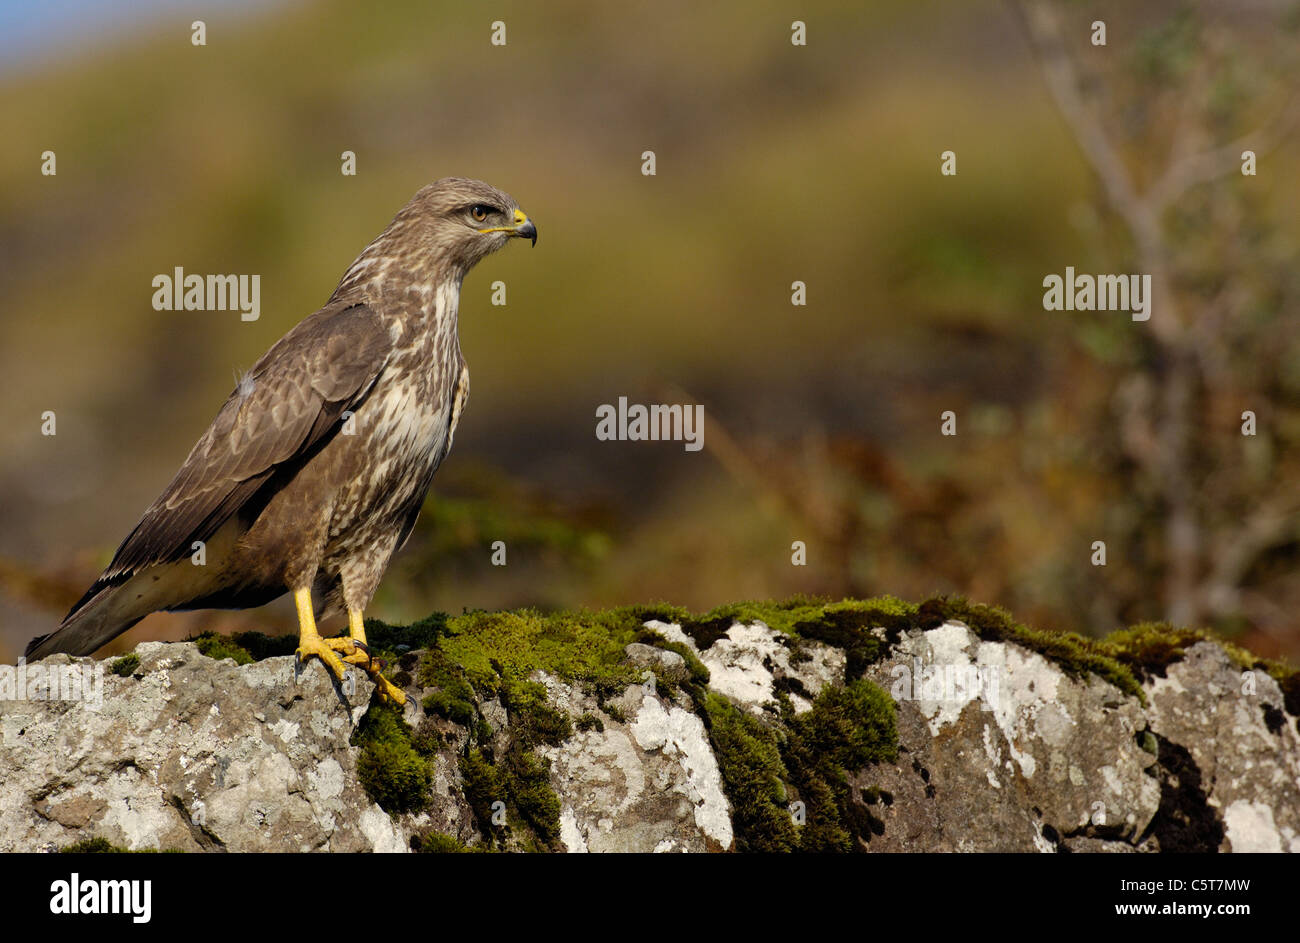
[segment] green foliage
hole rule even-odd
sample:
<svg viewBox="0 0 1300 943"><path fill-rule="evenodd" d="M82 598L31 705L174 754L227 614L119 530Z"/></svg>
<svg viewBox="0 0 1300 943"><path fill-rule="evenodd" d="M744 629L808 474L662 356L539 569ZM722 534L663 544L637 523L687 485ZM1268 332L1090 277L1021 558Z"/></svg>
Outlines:
<svg viewBox="0 0 1300 943"><path fill-rule="evenodd" d="M485 838L500 840L499 826L493 825L494 804L507 803L508 798L504 778L493 764L488 761L479 747L472 747L458 760L465 797Z"/></svg>
<svg viewBox="0 0 1300 943"><path fill-rule="evenodd" d="M510 798L509 802L547 848L558 847L560 832L559 818L560 802L550 785L549 772L549 761L532 752L520 750L512 750L507 753L506 770L507 792Z"/></svg>
<svg viewBox="0 0 1300 943"><path fill-rule="evenodd" d="M1140 75L1149 81L1160 83L1171 83L1181 78L1193 64L1198 52L1198 26L1189 9L1185 7L1178 10L1173 17L1154 28L1147 30L1140 36L1135 52L1134 64Z"/></svg>
<svg viewBox="0 0 1300 943"><path fill-rule="evenodd" d="M889 645L897 641L902 632L912 627L917 610L914 606L889 596L865 601L849 600L824 605L820 610L809 613L794 625L795 632L802 637L841 647L846 652L846 672L850 679L859 678L868 667L887 653ZM878 628L884 630L883 640L871 631Z"/></svg>
<svg viewBox="0 0 1300 943"><path fill-rule="evenodd" d="M782 601L749 601L723 605L697 617L687 614L678 619L684 632L692 638L701 649L708 648L736 622L747 623L760 620L776 631L792 635L795 623L820 616L828 600L796 595Z"/></svg>
<svg viewBox="0 0 1300 943"><path fill-rule="evenodd" d="M602 703L600 708L614 720L620 723L626 723L626 713L619 705L612 703Z"/></svg>
<svg viewBox="0 0 1300 943"><path fill-rule="evenodd" d="M412 734L411 739L412 747L423 756L432 757L446 747L446 740L430 719L426 717L421 721Z"/></svg>
<svg viewBox="0 0 1300 943"><path fill-rule="evenodd" d="M549 765L546 760L528 751L511 748L501 764L494 764L475 746L460 758L460 768L465 795L486 841L502 847L515 828L522 848L533 850L552 850L558 846L560 802L549 783ZM506 815L506 825L493 825L494 804L503 802Z"/></svg>
<svg viewBox="0 0 1300 943"><path fill-rule="evenodd" d="M203 655L219 660L230 658L241 666L272 657L293 655L297 648L297 637L293 635L270 636L252 631L237 633L232 636L218 634L212 631L206 631L191 639Z"/></svg>
<svg viewBox="0 0 1300 943"><path fill-rule="evenodd" d="M1144 623L1125 629L1118 630L1106 636L1100 643L1100 647L1117 660L1128 666L1141 678L1156 676L1164 677L1167 666L1184 658L1185 648L1212 637L1207 631L1186 628L1178 629L1166 623Z"/></svg>
<svg viewBox="0 0 1300 943"><path fill-rule="evenodd" d="M606 556L610 547L610 539L600 531L582 527L554 510L497 494L491 497L437 497L426 503L420 529L428 541L422 552L429 563L458 559L469 552L478 555L483 547L496 540L503 540L515 555L539 551L556 554L569 561L579 563L598 561Z"/></svg>
<svg viewBox="0 0 1300 943"><path fill-rule="evenodd" d="M129 677L138 669L140 662L138 655L133 652L116 659L109 666L109 670L116 675L123 677Z"/></svg>
<svg viewBox="0 0 1300 943"><path fill-rule="evenodd" d="M656 631L649 629L643 629L638 634L636 640L644 644L650 644L668 651L674 652L682 657L686 664L689 674L690 683L700 686L708 684L710 672L689 645L681 642L668 641Z"/></svg>

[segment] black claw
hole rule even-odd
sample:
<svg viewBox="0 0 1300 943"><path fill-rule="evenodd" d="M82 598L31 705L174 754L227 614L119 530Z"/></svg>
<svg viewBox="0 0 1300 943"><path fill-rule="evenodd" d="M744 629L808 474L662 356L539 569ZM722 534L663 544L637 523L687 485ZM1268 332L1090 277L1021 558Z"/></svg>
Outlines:
<svg viewBox="0 0 1300 943"><path fill-rule="evenodd" d="M354 639L354 645L359 648L367 654L367 671L369 671L374 661L373 657L367 644L363 642L355 641Z"/></svg>

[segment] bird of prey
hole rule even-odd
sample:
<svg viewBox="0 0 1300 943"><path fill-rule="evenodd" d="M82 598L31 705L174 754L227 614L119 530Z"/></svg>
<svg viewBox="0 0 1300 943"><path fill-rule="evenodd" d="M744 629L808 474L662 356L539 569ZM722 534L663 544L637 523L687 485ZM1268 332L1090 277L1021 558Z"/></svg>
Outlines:
<svg viewBox="0 0 1300 943"><path fill-rule="evenodd" d="M468 395L468 374L458 341L457 316L461 282L473 265L517 236L537 241L537 227L509 195L481 181L450 177L425 185L348 267L326 305L293 327L245 374L170 483L118 548L110 564L52 633L32 640L25 653L30 661L60 652L86 656L154 611L258 606L291 591L299 620L298 664L316 655L340 681L347 663L366 667L385 698L404 703L404 694L381 675L367 648L362 617L393 554L409 536L435 472L447 454ZM321 638L315 620L345 610L349 619L348 637ZM202 541L206 563L194 565L196 542Z"/></svg>

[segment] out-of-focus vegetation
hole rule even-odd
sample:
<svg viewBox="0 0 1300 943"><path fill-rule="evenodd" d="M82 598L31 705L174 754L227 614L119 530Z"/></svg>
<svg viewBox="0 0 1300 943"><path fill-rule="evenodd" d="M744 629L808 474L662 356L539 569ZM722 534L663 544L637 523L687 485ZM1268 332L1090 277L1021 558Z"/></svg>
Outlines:
<svg viewBox="0 0 1300 943"><path fill-rule="evenodd" d="M1260 2L1244 12L1201 3L1031 4L861 1L807 3L808 47L789 44L791 11L779 4L504 4L490 12L465 4L321 2L273 7L255 17L210 11L207 47L190 46L188 14L151 19L131 41L0 75L5 147L0 152L0 366L8 399L0 446L0 656L11 658L78 597L211 419L239 370L325 299L346 265L419 185L450 172L481 177L512 192L541 228L536 250L512 246L469 276L461 307L461 341L473 375L471 402L418 530L387 576L371 613L394 622L466 607L605 605L660 598L703 610L729 598L954 593L1007 607L1030 623L1094 633L1165 617L1234 634L1259 654L1300 653L1296 445L1300 438L1300 332L1296 331L1300 185L1293 128L1297 4ZM1149 272L1166 282L1145 325L1118 313L1044 312L1042 278L1069 265L1085 273ZM595 407L624 395L634 402L704 402L706 448L595 440ZM262 319L244 324L234 312L153 312L151 277L174 269L262 275ZM282 605L249 613L156 615L122 639L291 627L292 610ZM1169 179L1166 171L1239 140L1259 141L1259 173ZM1083 106L1074 113L1048 80L1063 61ZM1118 164L1098 166L1090 131L1105 138ZM491 20L507 22L508 46L489 45ZM508 306L489 304L492 280L508 282ZM958 436L939 436L942 411L957 412ZM958 176L941 177L939 154L957 152ZM793 280L808 283L808 306L790 306ZM57 152L58 176L38 174L45 149ZM357 177L338 173L343 150L357 153ZM640 175L643 150L657 151L658 175ZM808 566L791 566L792 541L807 542ZM1240 435L1242 411L1257 413L1258 436ZM1092 21L1107 22L1107 46L1090 45ZM1107 566L1091 566L1093 540L1107 541ZM39 434L44 410L56 411L58 435ZM506 542L507 566L492 566L494 540ZM1114 194L1117 166L1136 198Z"/></svg>

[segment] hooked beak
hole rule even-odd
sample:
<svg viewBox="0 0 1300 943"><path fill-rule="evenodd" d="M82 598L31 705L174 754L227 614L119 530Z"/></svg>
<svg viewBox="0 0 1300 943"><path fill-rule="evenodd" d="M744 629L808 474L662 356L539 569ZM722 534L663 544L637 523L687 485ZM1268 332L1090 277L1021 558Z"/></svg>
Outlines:
<svg viewBox="0 0 1300 943"><path fill-rule="evenodd" d="M515 236L530 239L533 246L535 246L537 241L538 235L536 225L520 210L515 210L515 217L517 225L513 232Z"/></svg>
<svg viewBox="0 0 1300 943"><path fill-rule="evenodd" d="M494 227L477 230L481 233L506 232L512 237L529 238L535 247L537 239L537 229L535 225L522 210L516 209L514 213L514 227Z"/></svg>

